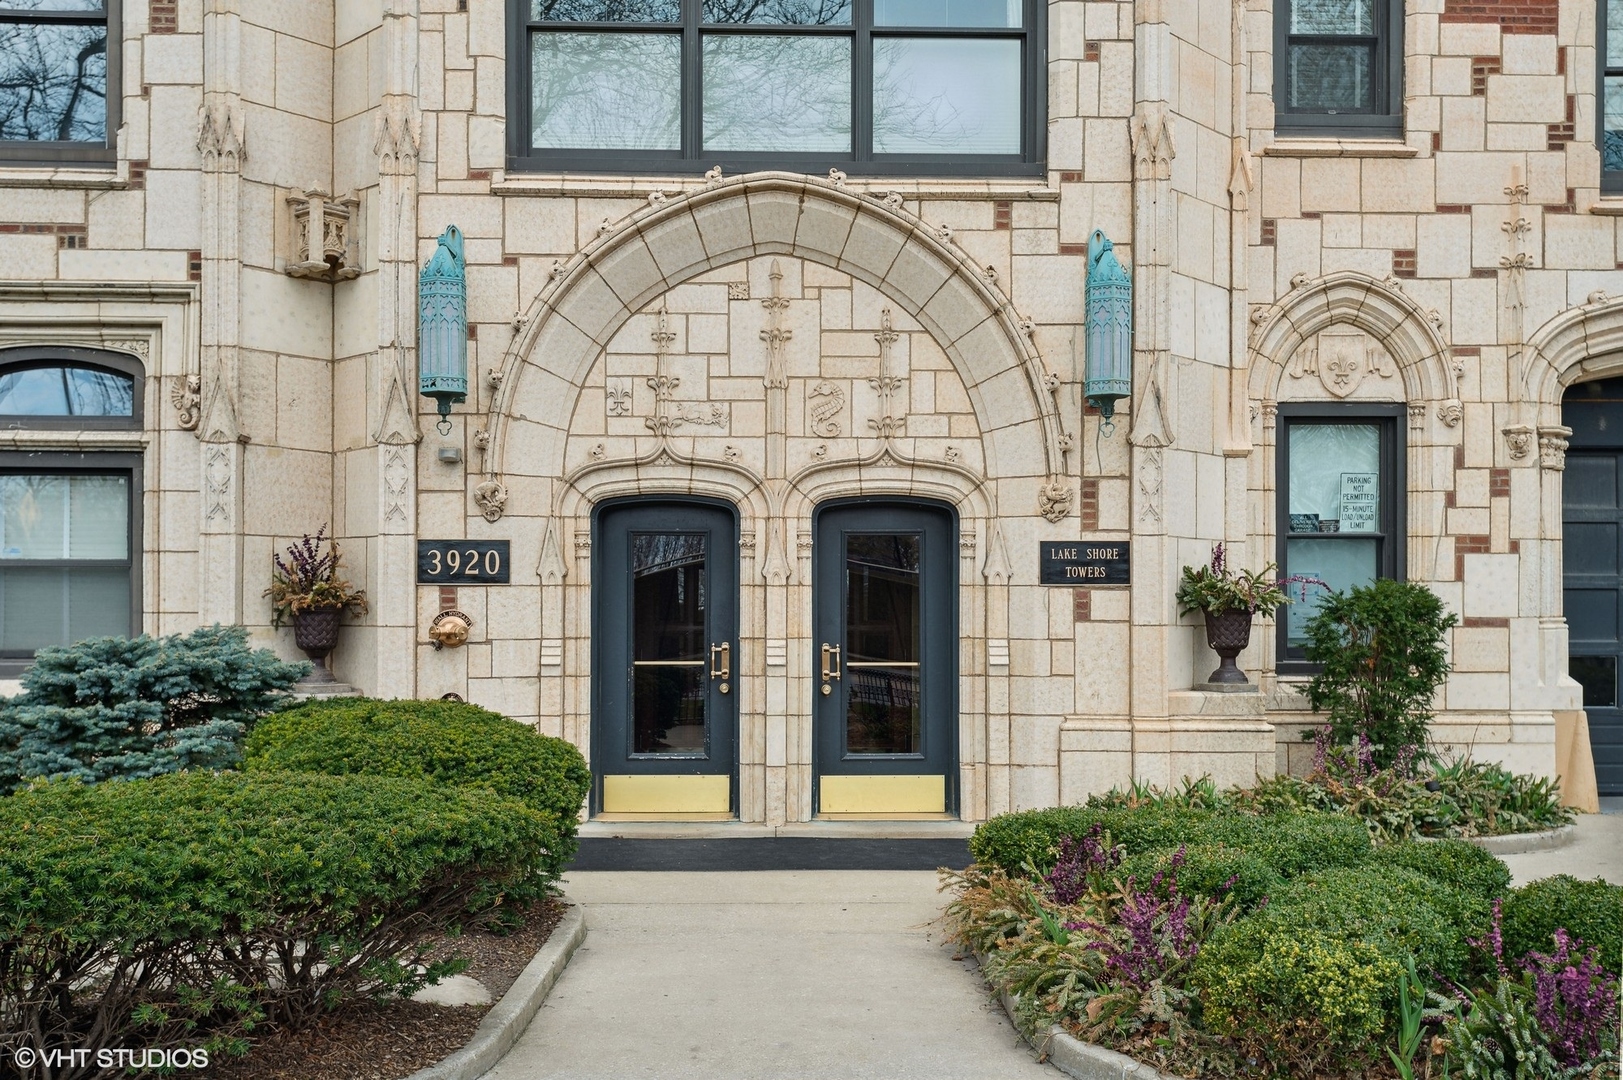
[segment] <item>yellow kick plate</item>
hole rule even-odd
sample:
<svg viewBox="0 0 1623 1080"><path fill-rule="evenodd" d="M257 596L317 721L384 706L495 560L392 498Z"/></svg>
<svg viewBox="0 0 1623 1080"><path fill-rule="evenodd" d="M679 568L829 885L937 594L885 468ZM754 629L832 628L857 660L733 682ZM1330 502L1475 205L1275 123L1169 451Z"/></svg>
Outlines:
<svg viewBox="0 0 1623 1080"><path fill-rule="evenodd" d="M820 812L824 814L941 814L945 812L946 777L941 775L849 775L845 776L821 776L820 781Z"/></svg>
<svg viewBox="0 0 1623 1080"><path fill-rule="evenodd" d="M730 776L723 775L604 775L603 808L604 813L665 814L727 814L730 810Z"/></svg>

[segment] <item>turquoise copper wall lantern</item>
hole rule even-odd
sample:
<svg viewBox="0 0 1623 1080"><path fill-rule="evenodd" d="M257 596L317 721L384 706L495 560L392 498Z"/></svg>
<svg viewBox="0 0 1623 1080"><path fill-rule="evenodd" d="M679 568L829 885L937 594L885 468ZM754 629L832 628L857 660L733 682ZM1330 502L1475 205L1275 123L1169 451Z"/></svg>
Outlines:
<svg viewBox="0 0 1623 1080"><path fill-rule="evenodd" d="M1113 243L1097 228L1089 239L1086 279L1085 370L1084 395L1088 404L1097 408L1102 418L1101 429L1106 436L1112 433L1115 402L1132 394L1132 284L1113 251Z"/></svg>
<svg viewBox="0 0 1623 1080"><path fill-rule="evenodd" d="M466 269L462 233L453 224L439 236L437 250L420 273L419 286L420 316L418 334L420 394L436 399L440 418L436 427L443 436L451 432L449 416L452 405L465 402L467 393L467 340Z"/></svg>

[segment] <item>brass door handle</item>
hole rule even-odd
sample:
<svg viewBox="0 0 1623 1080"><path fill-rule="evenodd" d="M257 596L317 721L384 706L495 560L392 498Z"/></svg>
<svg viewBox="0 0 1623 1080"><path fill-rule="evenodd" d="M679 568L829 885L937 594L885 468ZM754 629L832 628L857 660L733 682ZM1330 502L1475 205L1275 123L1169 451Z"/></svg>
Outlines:
<svg viewBox="0 0 1623 1080"><path fill-rule="evenodd" d="M713 644L710 648L710 676L713 680L718 678L722 680L718 689L723 694L730 692L730 660L731 646L730 642L723 642L718 644Z"/></svg>
<svg viewBox="0 0 1623 1080"><path fill-rule="evenodd" d="M822 676L822 694L827 695L833 691L830 685L831 680L840 680L841 646L837 644L822 643L821 648Z"/></svg>

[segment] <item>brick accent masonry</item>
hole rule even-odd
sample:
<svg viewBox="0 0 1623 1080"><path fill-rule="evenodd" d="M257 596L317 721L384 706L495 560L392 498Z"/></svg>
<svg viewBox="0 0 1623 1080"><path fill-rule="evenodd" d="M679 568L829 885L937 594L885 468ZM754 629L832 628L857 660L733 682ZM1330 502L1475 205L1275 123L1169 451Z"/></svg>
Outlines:
<svg viewBox="0 0 1623 1080"><path fill-rule="evenodd" d="M1478 56L1472 58L1472 94L1476 96L1485 96L1486 90L1486 80L1489 75L1501 73L1502 63L1500 56Z"/></svg>
<svg viewBox="0 0 1623 1080"><path fill-rule="evenodd" d="M1085 589L1073 589L1073 616L1075 622L1082 622L1091 621L1091 590Z"/></svg>
<svg viewBox="0 0 1623 1080"><path fill-rule="evenodd" d="M1441 23L1497 23L1505 33L1557 33L1560 0L1446 0Z"/></svg>
<svg viewBox="0 0 1623 1080"><path fill-rule="evenodd" d="M1510 469L1506 468L1491 468L1489 478L1489 497L1509 497L1511 493Z"/></svg>
<svg viewBox="0 0 1623 1080"><path fill-rule="evenodd" d="M1097 478L1084 478L1081 482L1081 506L1080 511L1081 527L1084 532L1095 531L1099 528L1099 482Z"/></svg>
<svg viewBox="0 0 1623 1080"><path fill-rule="evenodd" d="M1490 552L1490 537L1486 534L1465 534L1454 536L1455 562L1455 581L1464 581L1464 557L1469 554L1486 554Z"/></svg>
<svg viewBox="0 0 1623 1080"><path fill-rule="evenodd" d="M1394 276L1400 278L1417 278L1417 249L1394 249L1392 257L1392 271Z"/></svg>
<svg viewBox="0 0 1623 1080"><path fill-rule="evenodd" d="M1012 202L1008 200L994 201L994 230L1008 230L1012 228Z"/></svg>
<svg viewBox="0 0 1623 1080"><path fill-rule="evenodd" d="M81 224L34 223L0 223L0 234L17 234L56 235L59 249L83 249L88 247L87 227Z"/></svg>
<svg viewBox="0 0 1623 1080"><path fill-rule="evenodd" d="M192 281L202 281L202 252L198 250L188 251L188 278Z"/></svg>
<svg viewBox="0 0 1623 1080"><path fill-rule="evenodd" d="M149 15L149 32L153 34L172 34L178 32L178 14L179 0L150 0Z"/></svg>

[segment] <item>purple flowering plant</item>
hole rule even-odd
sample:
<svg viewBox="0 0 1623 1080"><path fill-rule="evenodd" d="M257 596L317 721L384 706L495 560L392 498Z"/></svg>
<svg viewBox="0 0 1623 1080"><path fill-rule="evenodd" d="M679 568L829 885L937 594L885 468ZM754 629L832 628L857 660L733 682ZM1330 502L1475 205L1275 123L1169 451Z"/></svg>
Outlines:
<svg viewBox="0 0 1623 1080"><path fill-rule="evenodd" d="M1213 547L1209 564L1196 567L1185 566L1175 598L1184 612L1199 611L1216 614L1231 610L1241 610L1268 617L1279 607L1292 602L1289 592L1293 586L1300 586L1300 599L1306 600L1308 586L1328 586L1318 579L1300 575L1279 577L1277 564L1270 562L1258 570L1234 570L1229 567L1226 545L1220 542Z"/></svg>
<svg viewBox="0 0 1623 1080"><path fill-rule="evenodd" d="M342 559L337 543L325 534L327 525L323 524L315 535L306 534L282 553L273 555L272 583L263 594L271 599L273 608L272 624L279 627L305 610L344 609L357 616L367 612L366 595L341 576Z"/></svg>

